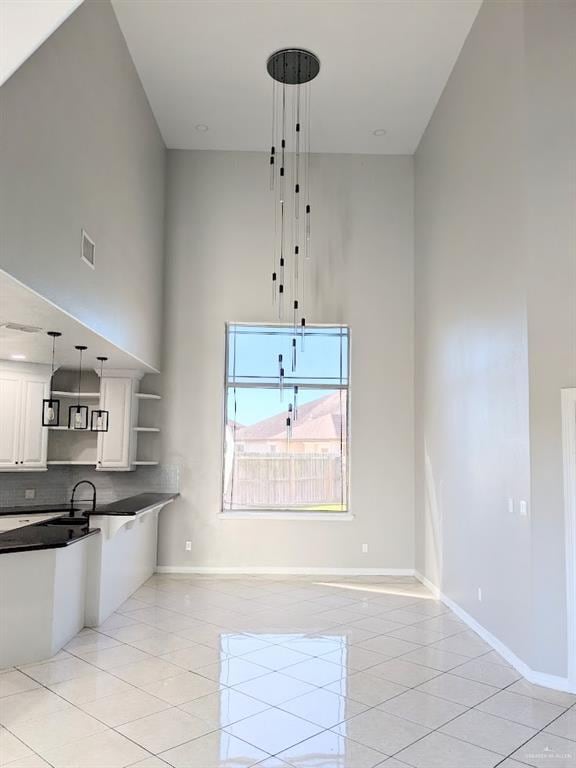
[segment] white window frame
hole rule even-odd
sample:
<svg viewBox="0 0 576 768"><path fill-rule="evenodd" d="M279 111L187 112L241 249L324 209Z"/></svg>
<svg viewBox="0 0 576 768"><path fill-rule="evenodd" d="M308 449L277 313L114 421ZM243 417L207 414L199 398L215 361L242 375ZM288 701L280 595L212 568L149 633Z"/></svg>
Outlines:
<svg viewBox="0 0 576 768"><path fill-rule="evenodd" d="M339 512L298 511L290 508L286 509L232 510L224 509L225 482L225 457L228 395L229 337L230 326L290 328L291 323L263 322L238 322L230 321L225 323L225 349L224 362L222 423L220 453L220 468L221 482L219 519L228 520L270 520L274 519L285 520L337 522L348 522L354 520L350 505L351 450L351 420L350 416L351 398L351 327L344 323L321 324L317 323L307 326L307 332L317 328L345 328L347 332L347 385L307 385L309 389L341 389L346 392L346 510ZM260 384L243 384L242 388L259 388Z"/></svg>

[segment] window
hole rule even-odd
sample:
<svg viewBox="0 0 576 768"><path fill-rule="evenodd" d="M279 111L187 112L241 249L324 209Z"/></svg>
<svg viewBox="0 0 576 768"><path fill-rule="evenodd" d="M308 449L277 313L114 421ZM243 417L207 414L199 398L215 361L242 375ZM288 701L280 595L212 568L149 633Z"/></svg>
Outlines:
<svg viewBox="0 0 576 768"><path fill-rule="evenodd" d="M302 339L299 328L296 337L296 363L293 371L294 326L278 325L259 326L233 323L227 325L226 388L226 407L223 473L223 508L225 512L237 511L346 512L348 508L348 406L349 330L346 326L308 326ZM283 357L284 378L280 378L279 354Z"/></svg>

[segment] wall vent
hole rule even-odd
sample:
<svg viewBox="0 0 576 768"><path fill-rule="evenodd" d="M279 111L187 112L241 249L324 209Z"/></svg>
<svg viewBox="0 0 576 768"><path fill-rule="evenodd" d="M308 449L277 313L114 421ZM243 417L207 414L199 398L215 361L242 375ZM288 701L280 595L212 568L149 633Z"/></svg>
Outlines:
<svg viewBox="0 0 576 768"><path fill-rule="evenodd" d="M93 270L95 267L95 243L86 232L86 231L82 229L81 250L81 257Z"/></svg>
<svg viewBox="0 0 576 768"><path fill-rule="evenodd" d="M2 327L9 330L26 333L39 333L42 329L38 327L25 325L19 323L7 321L0 323L0 327Z"/></svg>

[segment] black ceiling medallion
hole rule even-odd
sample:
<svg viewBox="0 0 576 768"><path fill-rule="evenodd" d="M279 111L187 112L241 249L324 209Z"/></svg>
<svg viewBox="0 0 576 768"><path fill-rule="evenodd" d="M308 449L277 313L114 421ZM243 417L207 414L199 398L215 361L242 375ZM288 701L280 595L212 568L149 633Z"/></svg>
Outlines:
<svg viewBox="0 0 576 768"><path fill-rule="evenodd" d="M290 85L301 85L311 81L318 75L320 68L320 62L317 56L310 51L300 48L286 48L277 51L270 56L267 62L267 70L270 76L278 82Z"/></svg>
<svg viewBox="0 0 576 768"><path fill-rule="evenodd" d="M46 332L52 339L51 373L50 380L50 391L49 398L43 399L42 406L42 426L48 427L50 426L54 427L59 426L60 412L60 401L52 397L53 378L55 369L55 347L56 339L62 336L61 332L51 331Z"/></svg>

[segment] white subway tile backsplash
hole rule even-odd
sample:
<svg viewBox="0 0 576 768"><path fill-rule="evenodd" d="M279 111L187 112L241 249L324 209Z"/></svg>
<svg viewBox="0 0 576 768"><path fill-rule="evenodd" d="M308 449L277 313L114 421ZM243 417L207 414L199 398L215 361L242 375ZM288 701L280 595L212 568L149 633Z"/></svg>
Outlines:
<svg viewBox="0 0 576 768"><path fill-rule="evenodd" d="M175 465L161 465L152 467L139 467L131 472L100 472L88 467L52 467L41 473L17 472L0 473L0 507L11 506L28 506L60 504L68 501L73 487L79 480L88 479L96 486L98 503L108 503L118 499L144 492L177 492L179 488L179 467ZM33 502L25 498L26 489L34 489L36 493ZM87 489L79 496L80 500L88 497Z"/></svg>

